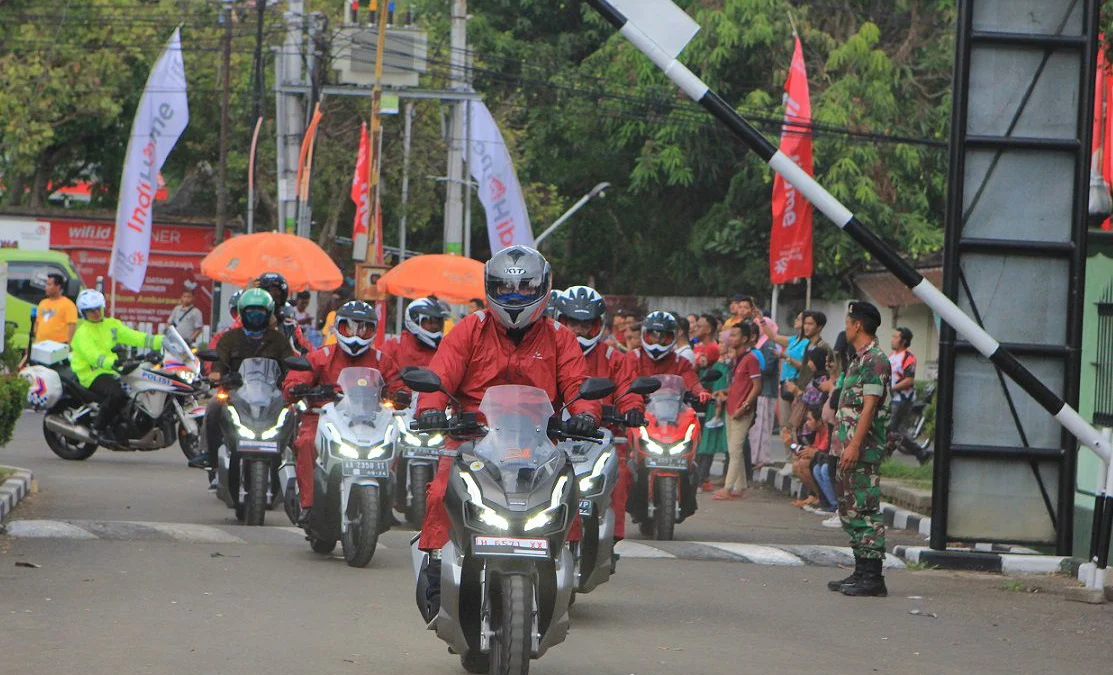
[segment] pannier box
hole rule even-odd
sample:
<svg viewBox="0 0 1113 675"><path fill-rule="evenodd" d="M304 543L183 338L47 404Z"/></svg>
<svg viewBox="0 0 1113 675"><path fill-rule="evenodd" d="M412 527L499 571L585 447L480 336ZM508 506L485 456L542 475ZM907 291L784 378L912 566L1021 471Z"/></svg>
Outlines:
<svg viewBox="0 0 1113 675"><path fill-rule="evenodd" d="M32 345L30 361L45 365L52 365L67 360L70 354L70 349L68 344L55 341L42 341Z"/></svg>

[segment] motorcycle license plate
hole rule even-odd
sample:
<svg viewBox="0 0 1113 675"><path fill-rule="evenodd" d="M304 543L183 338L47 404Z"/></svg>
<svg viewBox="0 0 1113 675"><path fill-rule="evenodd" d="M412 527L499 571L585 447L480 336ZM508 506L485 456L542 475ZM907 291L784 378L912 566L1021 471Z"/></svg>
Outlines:
<svg viewBox="0 0 1113 675"><path fill-rule="evenodd" d="M532 539L475 535L473 542L473 553L478 556L509 557L524 557L549 558L549 543L547 539Z"/></svg>
<svg viewBox="0 0 1113 675"><path fill-rule="evenodd" d="M260 453L273 453L277 454L279 451L277 441L269 441L240 439L238 445L239 452Z"/></svg>
<svg viewBox="0 0 1113 675"><path fill-rule="evenodd" d="M592 513L593 504L591 500L581 499L579 502L579 512L581 516L589 517Z"/></svg>
<svg viewBox="0 0 1113 675"><path fill-rule="evenodd" d="M688 460L684 457L647 457L645 461L646 467L650 469L658 468L659 469L671 469L686 470L688 467Z"/></svg>
<svg viewBox="0 0 1113 675"><path fill-rule="evenodd" d="M343 460L342 469L343 475L348 476L357 476L366 477L385 478L389 476L389 465L387 460Z"/></svg>
<svg viewBox="0 0 1113 675"><path fill-rule="evenodd" d="M406 447L403 453L403 456L408 459L439 459L440 455L440 451L438 448L418 447Z"/></svg>

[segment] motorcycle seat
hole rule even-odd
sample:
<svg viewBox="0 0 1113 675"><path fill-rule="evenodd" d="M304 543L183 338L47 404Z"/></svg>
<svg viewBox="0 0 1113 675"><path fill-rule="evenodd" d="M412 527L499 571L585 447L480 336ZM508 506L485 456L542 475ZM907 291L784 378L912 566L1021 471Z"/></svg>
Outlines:
<svg viewBox="0 0 1113 675"><path fill-rule="evenodd" d="M70 391L80 400L85 403L97 402L98 398L96 394L81 385L77 377L67 363L55 369L63 382L64 386Z"/></svg>

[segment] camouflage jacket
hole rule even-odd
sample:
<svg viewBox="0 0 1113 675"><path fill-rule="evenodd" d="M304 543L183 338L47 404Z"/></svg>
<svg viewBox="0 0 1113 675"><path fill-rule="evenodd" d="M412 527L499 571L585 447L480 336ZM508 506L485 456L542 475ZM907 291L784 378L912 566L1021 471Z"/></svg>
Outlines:
<svg viewBox="0 0 1113 675"><path fill-rule="evenodd" d="M860 449L859 462L878 465L885 456L887 431L889 426L891 395L891 367L887 357L875 341L851 356L842 380L842 388L837 416L837 434L841 447L845 448L853 438L863 409L866 396L880 396L868 435Z"/></svg>

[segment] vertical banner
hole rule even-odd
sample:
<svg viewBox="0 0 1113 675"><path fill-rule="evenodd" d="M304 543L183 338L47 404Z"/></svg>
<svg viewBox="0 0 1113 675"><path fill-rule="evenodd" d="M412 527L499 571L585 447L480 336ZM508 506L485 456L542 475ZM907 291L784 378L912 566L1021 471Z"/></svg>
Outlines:
<svg viewBox="0 0 1113 675"><path fill-rule="evenodd" d="M356 207L353 229L353 256L355 260L362 261L366 259L369 233L369 207L370 151L370 144L366 122L361 125L361 132L356 166L354 172L351 189L351 198Z"/></svg>
<svg viewBox="0 0 1113 675"><path fill-rule="evenodd" d="M487 215L489 241L492 254L506 247L516 244L534 246L534 240L522 191L513 167L512 161L500 131L491 113L482 101L470 101L470 143L467 154L467 162L470 174L478 184L478 194Z"/></svg>
<svg viewBox="0 0 1113 675"><path fill-rule="evenodd" d="M146 274L151 240L152 208L158 188L158 174L167 157L188 124L187 86L180 41L180 29L176 29L150 75L140 100L131 131L121 181L116 219L116 232L109 272L112 278L135 293L141 289Z"/></svg>
<svg viewBox="0 0 1113 675"><path fill-rule="evenodd" d="M773 221L770 242L770 278L772 284L777 285L813 276L812 242L813 238L812 205L778 173L775 177L772 198ZM811 119L810 97L800 38L795 35L795 46L792 63L784 89L785 111L780 150L795 162L810 176L814 176L813 145L810 127Z"/></svg>
<svg viewBox="0 0 1113 675"><path fill-rule="evenodd" d="M1113 184L1113 118L1110 114L1110 105L1113 101L1113 69L1105 56L1105 50L1098 48L1097 53L1097 69L1095 88L1095 106L1093 119L1092 142L1093 159L1091 163L1091 172L1100 174L1104 182L1104 189L1108 192ZM1101 230L1111 230L1111 218L1106 218L1101 225ZM1104 36L1099 36L1099 45L1104 43Z"/></svg>

